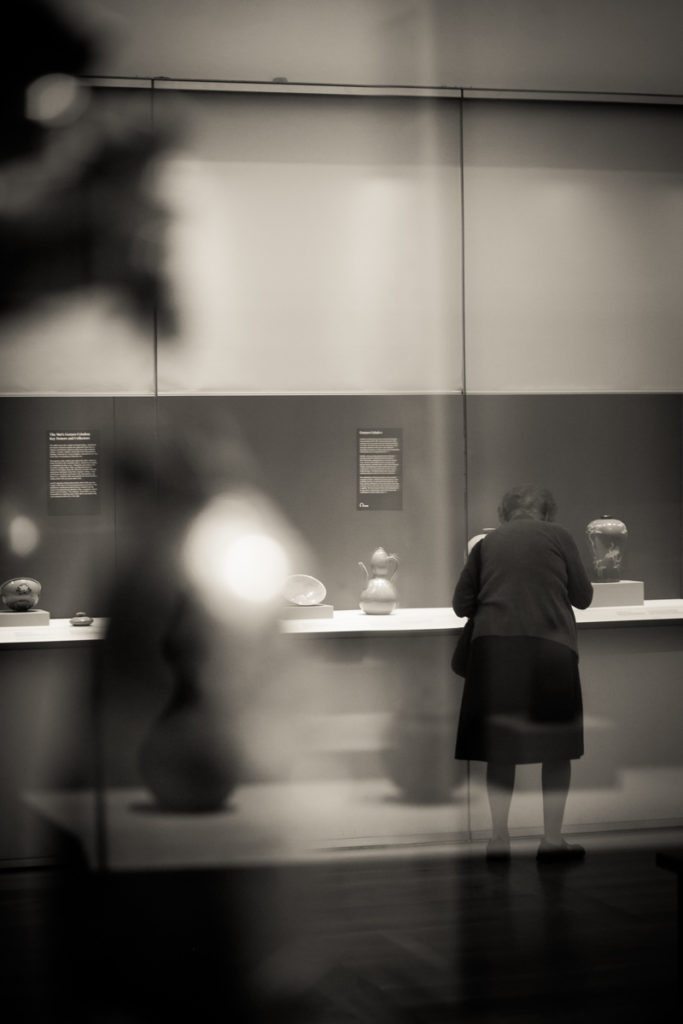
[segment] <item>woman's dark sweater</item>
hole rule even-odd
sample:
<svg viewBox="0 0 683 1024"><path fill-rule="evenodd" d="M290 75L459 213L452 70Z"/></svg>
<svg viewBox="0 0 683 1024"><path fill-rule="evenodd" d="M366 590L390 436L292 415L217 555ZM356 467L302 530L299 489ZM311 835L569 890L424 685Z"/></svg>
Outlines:
<svg viewBox="0 0 683 1024"><path fill-rule="evenodd" d="M481 573L477 574L477 557L470 554L455 589L453 607L457 616L470 617L475 614L474 638L485 636L524 636L548 639L577 650L576 625L572 607L585 608L591 604L593 591L574 540L567 530L557 524L524 517L503 524L480 541Z"/></svg>

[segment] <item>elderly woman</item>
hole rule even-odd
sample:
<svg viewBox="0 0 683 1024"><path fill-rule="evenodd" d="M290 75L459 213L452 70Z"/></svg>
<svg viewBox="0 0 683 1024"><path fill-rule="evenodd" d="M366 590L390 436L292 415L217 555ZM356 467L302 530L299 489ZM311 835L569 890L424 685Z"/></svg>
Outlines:
<svg viewBox="0 0 683 1024"><path fill-rule="evenodd" d="M583 718L575 620L571 606L587 608L594 593L572 536L554 521L557 506L549 490L529 486L515 488L505 494L498 509L501 525L473 547L456 586L452 605L458 616L475 618L466 672L455 758L487 761L487 788L492 818L492 836L487 851L488 858L507 858L510 854L508 819L517 763L542 763L544 835L537 854L539 861L583 857L583 847L565 842L561 833L571 773L571 760L583 755Z"/></svg>

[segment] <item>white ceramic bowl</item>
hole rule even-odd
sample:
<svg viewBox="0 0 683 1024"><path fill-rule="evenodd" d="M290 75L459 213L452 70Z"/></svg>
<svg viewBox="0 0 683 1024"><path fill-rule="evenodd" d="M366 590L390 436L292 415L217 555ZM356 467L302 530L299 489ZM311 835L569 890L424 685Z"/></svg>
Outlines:
<svg viewBox="0 0 683 1024"><path fill-rule="evenodd" d="M322 582L310 575L296 574L288 577L285 583L283 594L286 600L295 605L304 606L316 605L322 603L326 595L326 589Z"/></svg>

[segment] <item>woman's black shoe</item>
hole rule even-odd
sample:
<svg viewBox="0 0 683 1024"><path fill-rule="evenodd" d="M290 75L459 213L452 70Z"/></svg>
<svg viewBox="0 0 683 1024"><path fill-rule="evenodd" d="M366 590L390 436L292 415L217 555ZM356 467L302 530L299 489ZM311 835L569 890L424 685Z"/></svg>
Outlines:
<svg viewBox="0 0 683 1024"><path fill-rule="evenodd" d="M559 843L554 843L544 839L540 843L537 854L537 861L546 863L568 861L576 861L584 858L586 852L583 846L579 844L570 844L563 840Z"/></svg>

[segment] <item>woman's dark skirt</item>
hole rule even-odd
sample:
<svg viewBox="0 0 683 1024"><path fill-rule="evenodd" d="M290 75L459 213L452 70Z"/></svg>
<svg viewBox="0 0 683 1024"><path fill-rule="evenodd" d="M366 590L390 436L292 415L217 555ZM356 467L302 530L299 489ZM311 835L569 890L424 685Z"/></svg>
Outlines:
<svg viewBox="0 0 683 1024"><path fill-rule="evenodd" d="M487 636L476 639L472 644L465 681L458 728L455 755L457 759L526 763L579 758L583 753L583 712L577 653L567 646L545 639L526 637Z"/></svg>

